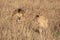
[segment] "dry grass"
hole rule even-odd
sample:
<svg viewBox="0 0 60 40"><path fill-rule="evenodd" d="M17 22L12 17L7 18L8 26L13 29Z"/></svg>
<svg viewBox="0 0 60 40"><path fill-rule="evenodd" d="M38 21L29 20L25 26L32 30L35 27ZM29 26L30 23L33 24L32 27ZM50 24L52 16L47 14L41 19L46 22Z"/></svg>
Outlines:
<svg viewBox="0 0 60 40"><path fill-rule="evenodd" d="M0 0L0 40L60 40L60 0ZM20 9L22 10L17 10Z"/></svg>

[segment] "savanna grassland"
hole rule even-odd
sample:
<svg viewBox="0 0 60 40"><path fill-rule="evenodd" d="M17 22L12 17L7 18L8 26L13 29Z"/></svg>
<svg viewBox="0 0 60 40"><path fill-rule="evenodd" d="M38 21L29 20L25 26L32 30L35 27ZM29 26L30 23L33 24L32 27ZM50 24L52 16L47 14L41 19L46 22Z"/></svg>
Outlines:
<svg viewBox="0 0 60 40"><path fill-rule="evenodd" d="M0 40L60 40L60 0L0 0Z"/></svg>

